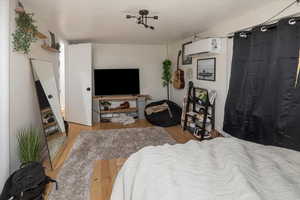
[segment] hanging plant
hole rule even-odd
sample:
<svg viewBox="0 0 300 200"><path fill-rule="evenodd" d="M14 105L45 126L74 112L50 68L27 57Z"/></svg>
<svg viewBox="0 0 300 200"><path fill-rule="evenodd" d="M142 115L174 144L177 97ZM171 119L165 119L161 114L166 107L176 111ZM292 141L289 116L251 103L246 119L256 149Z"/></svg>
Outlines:
<svg viewBox="0 0 300 200"><path fill-rule="evenodd" d="M163 72L162 77L163 83L163 87L167 87L167 91L168 101L169 99L169 84L172 83L172 77L171 68L172 62L170 60L166 59L163 63Z"/></svg>
<svg viewBox="0 0 300 200"><path fill-rule="evenodd" d="M36 22L33 18L33 14L31 13L21 12L23 13L18 13L18 15L15 20L16 22L16 29L14 33L12 34L13 38L13 47L15 51L22 52L25 54L29 54L31 45L32 43L37 41L36 35L38 32L37 27L34 23Z"/></svg>

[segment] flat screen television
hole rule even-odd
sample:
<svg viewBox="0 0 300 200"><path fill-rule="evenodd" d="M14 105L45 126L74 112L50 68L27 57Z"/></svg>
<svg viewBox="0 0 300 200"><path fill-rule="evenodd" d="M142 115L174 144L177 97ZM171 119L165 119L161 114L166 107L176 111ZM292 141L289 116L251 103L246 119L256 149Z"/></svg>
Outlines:
<svg viewBox="0 0 300 200"><path fill-rule="evenodd" d="M95 69L94 72L94 86L95 96L110 95L136 95L140 94L140 88L139 69Z"/></svg>

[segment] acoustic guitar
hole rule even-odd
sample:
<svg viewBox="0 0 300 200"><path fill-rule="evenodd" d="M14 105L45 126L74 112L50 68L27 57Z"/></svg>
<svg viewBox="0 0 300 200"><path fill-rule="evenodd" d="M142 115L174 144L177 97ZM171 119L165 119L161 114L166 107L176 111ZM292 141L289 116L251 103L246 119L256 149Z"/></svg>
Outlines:
<svg viewBox="0 0 300 200"><path fill-rule="evenodd" d="M178 53L177 62L177 70L174 72L173 87L177 89L184 89L185 85L184 75L184 71L180 69L179 68L179 62L181 55L181 49Z"/></svg>

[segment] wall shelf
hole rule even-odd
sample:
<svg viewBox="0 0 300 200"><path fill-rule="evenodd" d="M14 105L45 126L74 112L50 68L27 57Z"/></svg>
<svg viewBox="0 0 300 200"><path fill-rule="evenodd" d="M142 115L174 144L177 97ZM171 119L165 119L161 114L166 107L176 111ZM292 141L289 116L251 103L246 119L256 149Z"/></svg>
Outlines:
<svg viewBox="0 0 300 200"><path fill-rule="evenodd" d="M16 13L25 13L25 12L24 8L20 7L17 7L15 10Z"/></svg>
<svg viewBox="0 0 300 200"><path fill-rule="evenodd" d="M60 51L51 47L47 45L41 45L41 49L42 48L48 51L56 53L60 53Z"/></svg>
<svg viewBox="0 0 300 200"><path fill-rule="evenodd" d="M35 36L38 38L43 40L48 38L46 35L40 32L37 32L37 34Z"/></svg>

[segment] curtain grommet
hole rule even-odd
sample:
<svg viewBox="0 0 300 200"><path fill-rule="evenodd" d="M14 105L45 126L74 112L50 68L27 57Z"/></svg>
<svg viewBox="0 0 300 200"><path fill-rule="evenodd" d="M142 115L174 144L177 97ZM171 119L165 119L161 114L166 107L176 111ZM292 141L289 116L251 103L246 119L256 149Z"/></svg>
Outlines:
<svg viewBox="0 0 300 200"><path fill-rule="evenodd" d="M296 24L296 20L293 18L291 19L287 22L291 25L295 25Z"/></svg>
<svg viewBox="0 0 300 200"><path fill-rule="evenodd" d="M268 29L264 26L262 26L260 30L262 31L260 32L266 32Z"/></svg>
<svg viewBox="0 0 300 200"><path fill-rule="evenodd" d="M247 38L248 37L246 33L244 32L242 32L238 35L242 38Z"/></svg>

